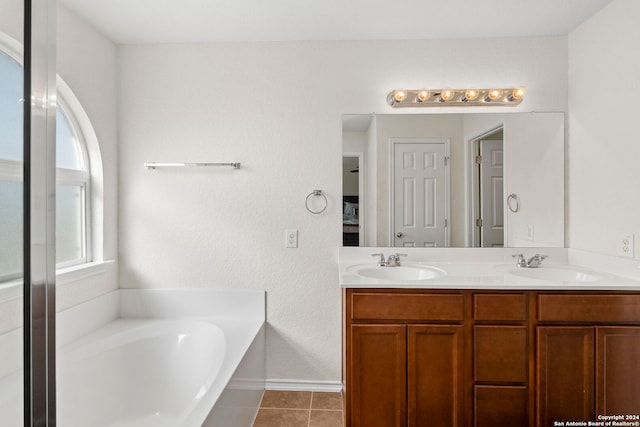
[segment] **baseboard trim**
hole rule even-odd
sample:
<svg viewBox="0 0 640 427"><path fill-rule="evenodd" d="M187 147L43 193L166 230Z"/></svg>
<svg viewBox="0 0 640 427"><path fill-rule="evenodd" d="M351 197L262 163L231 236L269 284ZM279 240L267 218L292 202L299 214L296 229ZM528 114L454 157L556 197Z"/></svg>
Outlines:
<svg viewBox="0 0 640 427"><path fill-rule="evenodd" d="M292 391L305 391L328 392L340 392L344 389L342 383L338 381L308 381L298 380L276 379L267 379L265 383L265 390Z"/></svg>

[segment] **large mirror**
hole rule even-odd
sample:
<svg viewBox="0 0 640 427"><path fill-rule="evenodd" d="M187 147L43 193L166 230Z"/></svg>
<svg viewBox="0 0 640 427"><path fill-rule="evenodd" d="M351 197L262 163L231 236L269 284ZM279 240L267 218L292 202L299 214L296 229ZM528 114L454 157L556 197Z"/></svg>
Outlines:
<svg viewBox="0 0 640 427"><path fill-rule="evenodd" d="M462 114L356 114L343 116L343 246L451 247L564 247L564 115L560 113L469 113Z"/></svg>

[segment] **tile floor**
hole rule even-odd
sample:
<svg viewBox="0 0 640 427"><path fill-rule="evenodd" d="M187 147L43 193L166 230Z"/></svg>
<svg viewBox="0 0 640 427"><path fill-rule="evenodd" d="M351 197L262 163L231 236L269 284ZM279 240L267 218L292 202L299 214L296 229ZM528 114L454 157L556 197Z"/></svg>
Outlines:
<svg viewBox="0 0 640 427"><path fill-rule="evenodd" d="M343 427L343 402L342 393L295 391L278 391L266 390L253 427Z"/></svg>

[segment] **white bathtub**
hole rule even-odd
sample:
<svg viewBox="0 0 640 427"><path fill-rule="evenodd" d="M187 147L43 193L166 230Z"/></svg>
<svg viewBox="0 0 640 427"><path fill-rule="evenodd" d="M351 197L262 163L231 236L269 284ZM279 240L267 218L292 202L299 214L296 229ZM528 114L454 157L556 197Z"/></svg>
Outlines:
<svg viewBox="0 0 640 427"><path fill-rule="evenodd" d="M244 298L249 294L234 292L204 291L122 291L110 295L59 316L59 339L62 343L57 356L57 420L60 427L196 427L204 426L229 427L252 426L264 388L264 293L254 300ZM15 373L0 380L0 417L3 427L22 426L19 396L21 373ZM102 325L93 329L92 322L98 322ZM118 316L112 319L115 305Z"/></svg>

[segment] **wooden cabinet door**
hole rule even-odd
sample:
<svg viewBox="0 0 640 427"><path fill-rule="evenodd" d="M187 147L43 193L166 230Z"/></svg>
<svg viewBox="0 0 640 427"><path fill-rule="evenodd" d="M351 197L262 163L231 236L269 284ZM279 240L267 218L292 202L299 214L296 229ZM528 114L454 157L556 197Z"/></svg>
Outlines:
<svg viewBox="0 0 640 427"><path fill-rule="evenodd" d="M536 389L537 409L536 413L537 426L545 427L554 425L554 421L575 420L593 420L595 407L594 400L595 385L594 380L594 341L595 329L591 327L564 327L550 326L537 328L537 380Z"/></svg>
<svg viewBox="0 0 640 427"><path fill-rule="evenodd" d="M640 327L597 327L596 344L596 413L604 415L637 414L640 407Z"/></svg>
<svg viewBox="0 0 640 427"><path fill-rule="evenodd" d="M454 427L463 425L464 358L463 353L463 326L435 325L407 325L408 393L408 426ZM380 423L375 425L386 425Z"/></svg>
<svg viewBox="0 0 640 427"><path fill-rule="evenodd" d="M383 426L388 427L405 427L407 423L406 412L407 401L406 396L406 325L351 325L351 387L349 392L351 401L351 427Z"/></svg>

